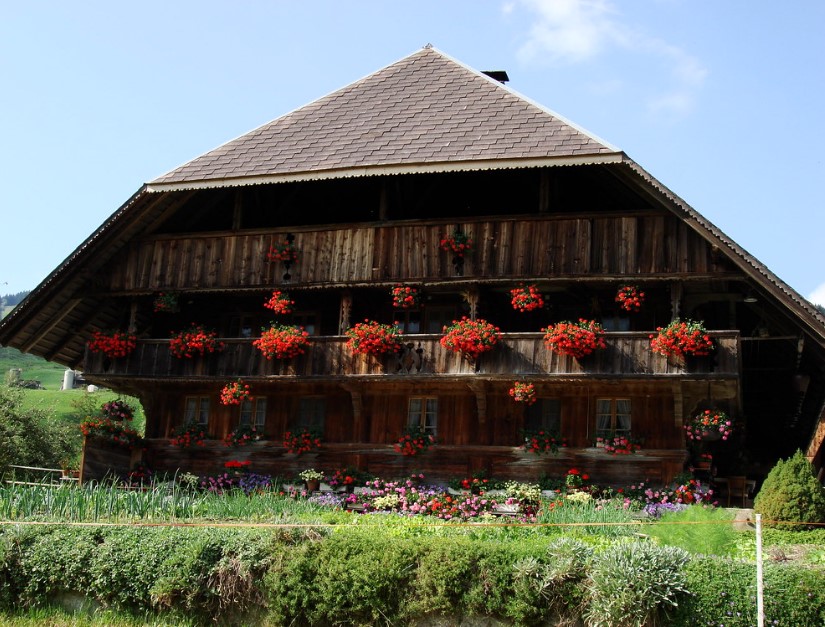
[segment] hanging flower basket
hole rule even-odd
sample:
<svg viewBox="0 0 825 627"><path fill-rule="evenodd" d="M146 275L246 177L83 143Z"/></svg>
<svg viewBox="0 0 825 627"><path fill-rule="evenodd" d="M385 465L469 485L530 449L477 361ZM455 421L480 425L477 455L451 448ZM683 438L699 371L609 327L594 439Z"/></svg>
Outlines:
<svg viewBox="0 0 825 627"><path fill-rule="evenodd" d="M619 303L620 308L629 312L639 312L645 299L645 293L639 290L637 286L626 285L619 288L615 297L615 302Z"/></svg>
<svg viewBox="0 0 825 627"><path fill-rule="evenodd" d="M420 296L418 288L411 286L397 284L391 289L391 293L393 301L393 307L397 309L410 309L418 307L420 303Z"/></svg>
<svg viewBox="0 0 825 627"><path fill-rule="evenodd" d="M520 448L527 452L539 455L549 453L556 454L559 448L567 446L566 440L561 438L555 433L543 429L538 431L525 431L522 444Z"/></svg>
<svg viewBox="0 0 825 627"><path fill-rule="evenodd" d="M542 295L534 284L527 286L520 286L511 290L510 289L511 301L513 308L523 313L541 309L545 303Z"/></svg>
<svg viewBox="0 0 825 627"><path fill-rule="evenodd" d="M426 433L420 428L411 428L406 431L398 440L394 445L394 450L404 456L414 456L425 452L428 448L436 443L436 438L431 434Z"/></svg>
<svg viewBox="0 0 825 627"><path fill-rule="evenodd" d="M181 359L186 358L190 359L195 357L222 351L224 348L224 343L217 340L217 335L215 331L211 330L207 330L204 326L192 324L189 328L172 335L170 342L170 353L177 358Z"/></svg>
<svg viewBox="0 0 825 627"><path fill-rule="evenodd" d="M262 332L261 337L253 341L253 345L260 350L267 359L289 359L305 353L309 345L309 334L301 327L275 324Z"/></svg>
<svg viewBox="0 0 825 627"><path fill-rule="evenodd" d="M349 338L346 345L353 353L379 356L388 353L394 353L399 351L402 345L401 338L403 332L396 326L379 323L375 321L366 320L362 323L358 323L346 330L345 335Z"/></svg>
<svg viewBox="0 0 825 627"><path fill-rule="evenodd" d="M716 410L705 410L698 414L684 427L688 441L713 441L721 438L724 441L728 440L734 428L733 422L725 412Z"/></svg>
<svg viewBox="0 0 825 627"><path fill-rule="evenodd" d="M290 298L288 293L275 290L272 294L271 298L265 302L263 306L273 311L277 315L286 315L292 313L295 301Z"/></svg>
<svg viewBox="0 0 825 627"><path fill-rule="evenodd" d="M141 436L136 430L126 426L122 420L117 420L107 417L96 417L94 418L88 418L84 421L80 423L80 429L83 435L89 437L93 437L105 440L115 445L127 448L133 448L140 442Z"/></svg>
<svg viewBox="0 0 825 627"><path fill-rule="evenodd" d="M469 359L476 360L480 355L493 349L500 340L500 329L483 319L471 320L465 316L461 320L455 321L443 330L444 334L440 339L440 343L445 349L462 354Z"/></svg>
<svg viewBox="0 0 825 627"><path fill-rule="evenodd" d="M445 235L440 242L440 247L444 250L452 253L458 257L463 257L464 255L472 250L473 241L468 235L460 231L456 230L452 235Z"/></svg>
<svg viewBox="0 0 825 627"><path fill-rule="evenodd" d="M276 262L293 263L297 261L298 257L298 252L290 240L284 239L273 244L270 248L267 254L267 260L271 262Z"/></svg>
<svg viewBox="0 0 825 627"><path fill-rule="evenodd" d="M591 320L581 319L577 322L564 321L547 327L541 330L545 333L544 341L547 348L552 351L579 359L605 348L604 330L600 324Z"/></svg>
<svg viewBox="0 0 825 627"><path fill-rule="evenodd" d="M118 421L127 421L132 420L134 416L134 409L124 401L119 399L118 399L104 403L101 407L101 415L106 418Z"/></svg>
<svg viewBox="0 0 825 627"><path fill-rule="evenodd" d="M175 292L161 292L153 299L153 311L156 313L174 313L179 311L179 294Z"/></svg>
<svg viewBox="0 0 825 627"><path fill-rule="evenodd" d="M231 447L240 447L261 439L263 435L255 426L247 425L239 425L232 431L225 436L223 440L225 445Z"/></svg>
<svg viewBox="0 0 825 627"><path fill-rule="evenodd" d="M205 426L199 424L189 423L172 430L172 436L169 441L171 445L181 448L190 448L194 446L205 446L205 440L210 438Z"/></svg>
<svg viewBox="0 0 825 627"><path fill-rule="evenodd" d="M223 387L220 394L220 402L224 405L240 405L243 401L252 399L250 392L249 385L243 383L240 378L236 381L228 384Z"/></svg>
<svg viewBox="0 0 825 627"><path fill-rule="evenodd" d="M319 434L308 429L303 429L294 431L286 431L283 436L283 444L288 454L294 454L299 456L321 447L321 439Z"/></svg>
<svg viewBox="0 0 825 627"><path fill-rule="evenodd" d="M534 384L521 382L516 382L513 387L509 389L509 394L515 402L522 403L529 406L536 402L537 398Z"/></svg>
<svg viewBox="0 0 825 627"><path fill-rule="evenodd" d="M89 350L93 352L99 352L112 359L124 357L128 356L136 347L137 343L137 339L135 335L127 332L116 331L112 332L106 332L94 331L92 339L88 344Z"/></svg>
<svg viewBox="0 0 825 627"><path fill-rule="evenodd" d="M655 334L650 335L650 343L652 351L667 357L688 355L695 356L705 356L710 354L714 347L713 341L701 322L688 320L684 321L677 319L665 327L658 327Z"/></svg>

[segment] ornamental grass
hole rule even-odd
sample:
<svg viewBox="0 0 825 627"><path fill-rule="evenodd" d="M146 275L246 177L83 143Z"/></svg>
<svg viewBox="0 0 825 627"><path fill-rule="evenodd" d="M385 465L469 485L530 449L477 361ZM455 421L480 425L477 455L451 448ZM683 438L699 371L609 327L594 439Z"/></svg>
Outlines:
<svg viewBox="0 0 825 627"><path fill-rule="evenodd" d="M259 349L268 360L275 359L289 359L305 353L309 345L309 335L302 327L287 325L274 324L270 328L263 331L260 338L253 341L253 346Z"/></svg>
<svg viewBox="0 0 825 627"><path fill-rule="evenodd" d="M604 330L600 324L592 320L579 319L578 322L563 321L542 329L545 334L544 341L547 348L552 351L579 359L587 356L598 350L606 348L604 337Z"/></svg>

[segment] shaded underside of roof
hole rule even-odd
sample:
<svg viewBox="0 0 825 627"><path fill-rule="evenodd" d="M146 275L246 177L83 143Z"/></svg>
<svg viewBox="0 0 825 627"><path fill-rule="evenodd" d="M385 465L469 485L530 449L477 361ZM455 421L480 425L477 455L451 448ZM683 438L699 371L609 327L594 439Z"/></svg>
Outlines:
<svg viewBox="0 0 825 627"><path fill-rule="evenodd" d="M151 182L151 186L275 176L387 166L462 163L478 161L546 159L611 154L620 151L488 77L461 64L429 46L354 83L275 120L193 160Z"/></svg>

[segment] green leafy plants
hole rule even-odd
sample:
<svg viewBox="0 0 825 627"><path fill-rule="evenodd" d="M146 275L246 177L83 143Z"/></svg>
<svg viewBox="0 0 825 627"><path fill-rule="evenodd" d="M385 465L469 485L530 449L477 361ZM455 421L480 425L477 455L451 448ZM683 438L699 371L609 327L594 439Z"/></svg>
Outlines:
<svg viewBox="0 0 825 627"><path fill-rule="evenodd" d="M813 467L801 451L797 451L790 459L778 461L766 478L754 501L754 511L763 515L767 525L775 523L781 528L793 528L795 525L781 523L825 523L825 490L815 476Z"/></svg>

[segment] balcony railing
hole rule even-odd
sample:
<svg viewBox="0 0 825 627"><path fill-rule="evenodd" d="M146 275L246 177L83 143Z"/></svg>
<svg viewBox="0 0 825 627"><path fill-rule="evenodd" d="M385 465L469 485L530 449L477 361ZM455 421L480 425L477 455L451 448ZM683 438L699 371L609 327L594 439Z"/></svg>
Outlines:
<svg viewBox="0 0 825 627"><path fill-rule="evenodd" d="M346 347L346 338L341 336L313 337L306 354L287 360L266 360L250 339L224 338L224 351L201 358L179 359L171 355L168 340L154 339L140 340L134 352L126 358L108 359L99 353L86 352L85 375L164 378L291 377L335 378L350 376L388 376L481 375L508 377L523 375L542 375L564 377L626 377L698 375L738 376L740 369L740 340L737 331L719 331L711 333L717 348L711 357L678 362L654 353L650 350L649 333L615 332L606 334L606 348L582 360L557 354L546 349L540 333L504 333L498 346L472 363L440 346L440 335L405 335L406 345L401 354L382 357L355 355Z"/></svg>

